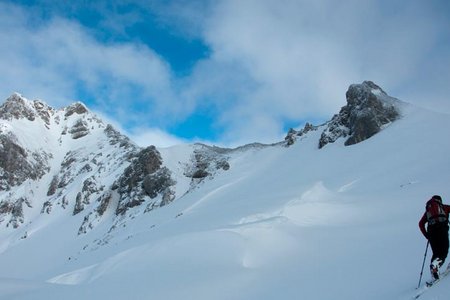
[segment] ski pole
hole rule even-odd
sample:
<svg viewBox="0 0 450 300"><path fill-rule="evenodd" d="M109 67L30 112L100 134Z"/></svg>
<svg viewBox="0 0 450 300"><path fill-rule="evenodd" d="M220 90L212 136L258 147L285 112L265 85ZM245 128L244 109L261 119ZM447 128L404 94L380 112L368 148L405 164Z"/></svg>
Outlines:
<svg viewBox="0 0 450 300"><path fill-rule="evenodd" d="M419 288L421 283L423 272L425 262L427 254L429 244L429 240L428 239L425 252L422 266L420 276L419 283L417 288Z"/></svg>

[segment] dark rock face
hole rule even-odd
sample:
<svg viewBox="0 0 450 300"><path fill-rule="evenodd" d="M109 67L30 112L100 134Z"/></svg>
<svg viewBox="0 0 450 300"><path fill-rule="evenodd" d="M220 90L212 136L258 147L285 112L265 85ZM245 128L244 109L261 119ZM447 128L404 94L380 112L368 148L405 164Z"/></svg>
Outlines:
<svg viewBox="0 0 450 300"><path fill-rule="evenodd" d="M292 128L290 128L286 137L285 138L286 146L290 146L294 144L298 137L302 137L303 136L309 132L318 129L318 126L314 126L311 124L307 122L302 130L298 131L297 131Z"/></svg>
<svg viewBox="0 0 450 300"><path fill-rule="evenodd" d="M34 112L32 108L28 105L26 100L22 98L19 94L14 94L8 98L4 104L0 106L0 119L8 120L25 118L30 121L34 121L36 117Z"/></svg>
<svg viewBox="0 0 450 300"><path fill-rule="evenodd" d="M88 112L88 111L85 105L79 102L77 102L65 108L65 117L68 117L76 113L76 114L80 114L80 115Z"/></svg>
<svg viewBox="0 0 450 300"><path fill-rule="evenodd" d="M148 196L151 200L155 198L161 193L163 198L170 194L174 194L170 191L170 187L176 183L171 177L171 172L165 167L161 168L162 164L162 159L160 154L154 146L151 146L144 149L137 154L137 156L130 166L125 169L124 173L119 179L116 185L120 198L116 213L118 215L123 214L129 209L143 203ZM150 205L156 205L153 201Z"/></svg>
<svg viewBox="0 0 450 300"><path fill-rule="evenodd" d="M93 194L100 194L101 190L102 192L104 188L104 186L99 186L95 178L95 176L92 176L88 178L83 182L83 186L80 193L79 191L76 197L76 201L73 213L74 216L82 211L83 211L86 205L90 204L90 199Z"/></svg>
<svg viewBox="0 0 450 300"><path fill-rule="evenodd" d="M101 203L99 205L96 209L96 213L97 212L99 216L102 216L105 212L110 203L112 198L112 194L109 192L108 192L104 194L99 198L98 197L97 202Z"/></svg>
<svg viewBox="0 0 450 300"><path fill-rule="evenodd" d="M347 101L347 105L341 108L340 112L332 118L327 127L322 134L319 143L319 149L327 144L335 141L341 137L348 137L344 145L353 145L369 138L380 131L383 126L396 120L400 115L395 105L398 100L389 96L378 86L370 81L366 81L361 84L355 84L350 86L346 94Z"/></svg>
<svg viewBox="0 0 450 300"><path fill-rule="evenodd" d="M73 139L78 139L87 135L89 132L88 126L86 122L80 119L75 123L73 127L69 129L69 133L70 133Z"/></svg>
<svg viewBox="0 0 450 300"><path fill-rule="evenodd" d="M329 143L333 143L339 138L343 138L347 137L350 133L350 129L347 127L349 126L348 121L348 112L346 107L343 107L339 114L333 116L332 120L328 124L327 128L322 132L319 142L319 148L323 147Z"/></svg>
<svg viewBox="0 0 450 300"><path fill-rule="evenodd" d="M193 179L194 180L201 180L207 177L212 176L220 169L225 170L229 170L230 166L228 162L228 158L225 154L227 153L227 149L223 149L216 147L210 147L205 145L201 145L201 147L195 150L192 156L191 160L191 164L186 165L184 175Z"/></svg>
<svg viewBox="0 0 450 300"><path fill-rule="evenodd" d="M45 201L41 210L41 214L44 213L50 214L50 213L52 209L52 202L48 201L46 201L46 203Z"/></svg>
<svg viewBox="0 0 450 300"><path fill-rule="evenodd" d="M33 103L34 108L39 116L45 123L48 126L50 126L50 119L52 114L54 114L54 109L50 107L46 104L38 100L34 100Z"/></svg>
<svg viewBox="0 0 450 300"><path fill-rule="evenodd" d="M18 141L17 137L11 132L2 132L0 129L0 191L9 190L12 186L16 186L21 184L28 179L36 180L40 178L49 171L49 166L48 161L51 156L43 151L31 151L23 148ZM0 107L0 119L10 121L14 119L26 119L31 122L36 120L36 117L41 117L48 126L49 119L54 110L39 101L30 102L18 94L12 94Z"/></svg>
<svg viewBox="0 0 450 300"><path fill-rule="evenodd" d="M170 170L164 167L153 173L146 175L142 183L142 187L146 194L152 199L156 198L158 194L159 194L165 191L165 189L175 184L175 181L171 178L171 174Z"/></svg>
<svg viewBox="0 0 450 300"><path fill-rule="evenodd" d="M1 134L0 137L0 191L7 190L12 186L19 185L29 178L35 180L40 178L49 171L48 161L49 155L43 152L41 153L35 152L31 153L24 149L19 145L17 144L15 136L8 134L7 135Z"/></svg>
<svg viewBox="0 0 450 300"><path fill-rule="evenodd" d="M5 200L0 203L0 216L2 216L0 223L4 220L4 217L9 215L10 219L6 226L12 225L13 228L18 228L24 221L23 206L26 205L31 208L32 206L29 200L24 197L17 199Z"/></svg>
<svg viewBox="0 0 450 300"><path fill-rule="evenodd" d="M130 192L137 186L141 183L146 175L151 174L158 170L162 163L162 159L159 153L154 146L151 146L138 153L137 157L130 166L126 168L123 175L119 180L118 187L119 185L119 193L124 194L122 193Z"/></svg>
<svg viewBox="0 0 450 300"><path fill-rule="evenodd" d="M96 209L87 214L84 218L83 222L78 231L78 235L85 234L90 230L91 230L95 227L95 223L99 221L99 220L103 215L107 209L111 201L112 197L112 195L110 191L108 191L100 196L96 201L99 204Z"/></svg>
<svg viewBox="0 0 450 300"><path fill-rule="evenodd" d="M136 155L138 148L131 142L129 138L123 135L112 126L108 124L104 131L107 136L109 140L110 145L119 145L119 147L122 147L130 150L130 155Z"/></svg>

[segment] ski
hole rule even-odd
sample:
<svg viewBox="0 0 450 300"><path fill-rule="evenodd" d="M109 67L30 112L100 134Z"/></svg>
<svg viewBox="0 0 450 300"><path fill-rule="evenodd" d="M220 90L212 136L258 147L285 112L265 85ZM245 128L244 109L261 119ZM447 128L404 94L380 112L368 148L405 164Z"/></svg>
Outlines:
<svg viewBox="0 0 450 300"><path fill-rule="evenodd" d="M443 277L447 276L450 272L450 264L445 271L441 274L440 273L439 279L433 281L427 282L426 281L426 286L429 287L430 287L438 283Z"/></svg>
<svg viewBox="0 0 450 300"><path fill-rule="evenodd" d="M433 286L435 284L440 281L440 278L433 281L428 281L426 282L426 286L429 287Z"/></svg>
<svg viewBox="0 0 450 300"><path fill-rule="evenodd" d="M440 274L439 279L432 281L426 282L425 285L420 290L414 297L414 299L417 299L430 288L435 285L439 282L446 276L450 273L450 264L443 273Z"/></svg>

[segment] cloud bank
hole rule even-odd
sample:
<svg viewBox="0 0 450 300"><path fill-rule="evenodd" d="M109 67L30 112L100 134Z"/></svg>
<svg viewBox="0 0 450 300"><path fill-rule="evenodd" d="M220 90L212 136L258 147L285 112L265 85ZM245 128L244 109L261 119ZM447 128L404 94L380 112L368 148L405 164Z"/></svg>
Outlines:
<svg viewBox="0 0 450 300"><path fill-rule="evenodd" d="M54 105L65 105L74 100L84 101L91 107L114 119L138 140L147 141L154 139L165 145L186 141L185 137L177 138L177 130L200 112L210 114L201 125L221 133L212 142L228 145L237 145L250 142L273 142L282 138L288 126L298 126L306 121L319 122L327 120L345 104L345 91L350 84L372 79L391 95L418 105L450 113L449 92L450 66L450 5L443 1L410 1L399 3L388 1L325 0L309 1L287 0L229 0L225 1L155 1L150 4L139 1L123 1L126 12L99 11L108 22L101 22L102 28L84 26L74 18L56 14L46 18L23 6L0 3L0 67L5 71L0 83L1 96L5 98L15 90L31 98L41 98ZM181 75L175 72L176 66L144 39L126 39L132 21L144 23L146 18L150 18L170 35L183 36L187 42L194 39L201 40L209 49L208 54L195 62L190 70ZM121 36L121 41L105 38L106 29ZM163 138L152 137L145 128ZM106 2L97 9L106 10ZM212 136L202 136L207 141Z"/></svg>
<svg viewBox="0 0 450 300"><path fill-rule="evenodd" d="M214 88L219 90L222 82L233 82L233 76L244 77L247 82L244 88L234 85L230 88L239 88L238 95L226 110L228 114L223 120L226 124L233 120L225 138L232 138L240 133L249 137L252 133L260 139L268 136L274 137L284 121L316 118L327 119L345 103L345 92L349 84L370 80L375 81L393 95L429 107L448 102L443 108L450 113L448 101L441 98L450 91L441 78L450 79L450 71L442 69L442 63L449 66L449 19L437 12L438 7L416 1L396 5L386 1L257 1L221 1L205 21L202 34L214 53L204 67L198 69L199 82L212 82L205 79L211 74L217 74L226 69L229 79L221 79ZM442 38L447 38L447 42L442 43Z"/></svg>

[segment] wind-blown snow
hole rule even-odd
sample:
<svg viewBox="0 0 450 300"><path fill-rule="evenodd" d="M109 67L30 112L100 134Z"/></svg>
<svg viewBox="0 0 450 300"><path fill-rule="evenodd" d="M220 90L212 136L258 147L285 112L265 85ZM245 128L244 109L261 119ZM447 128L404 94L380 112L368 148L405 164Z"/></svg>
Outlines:
<svg viewBox="0 0 450 300"><path fill-rule="evenodd" d="M317 146L320 132L313 131L289 148L278 146L230 152L229 171L220 173L212 180L207 180L173 203L129 221L126 227L118 228L105 245L96 247L83 247L104 236L95 236L95 232L104 232L101 225L88 235L74 237L82 216L54 218L51 224L39 221L29 226L27 239L20 239L23 230L1 232L0 277L0 299L209 299L411 299L415 294L426 243L419 231L417 223L423 212L425 202L434 194L440 194L446 203L450 202L449 182L450 142L448 135L450 116L426 111L412 107L405 107L401 118L376 135L361 143L346 147L342 139L319 150ZM160 150L171 171L178 169L180 161L186 161L191 145ZM425 292L420 299L447 299L450 279L444 278L440 284ZM430 278L426 266L423 281ZM189 185L186 180L183 190Z"/></svg>

